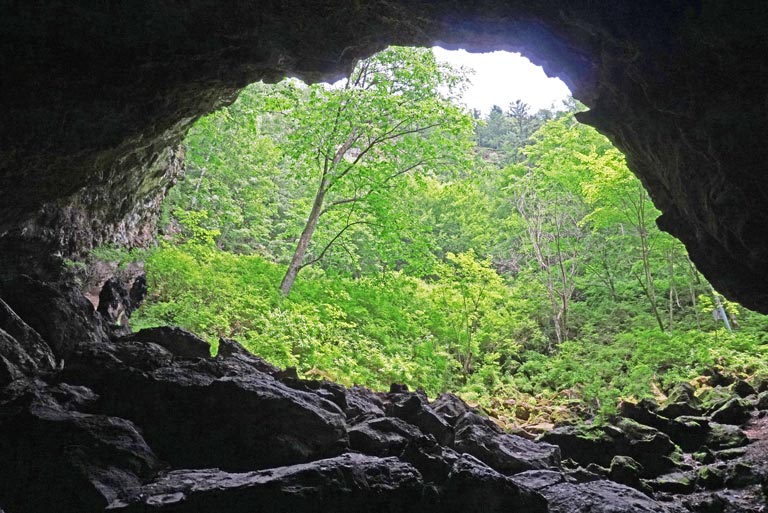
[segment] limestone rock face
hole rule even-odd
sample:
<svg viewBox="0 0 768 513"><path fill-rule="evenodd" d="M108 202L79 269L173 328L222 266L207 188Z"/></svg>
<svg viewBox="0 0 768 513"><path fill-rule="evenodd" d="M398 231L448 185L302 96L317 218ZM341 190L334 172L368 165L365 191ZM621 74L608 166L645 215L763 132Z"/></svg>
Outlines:
<svg viewBox="0 0 768 513"><path fill-rule="evenodd" d="M388 2L235 2L131 3L131 8L75 0L62 3L10 3L4 7L0 48L3 58L0 140L0 240L5 272L13 266L30 267L18 254L39 257L54 252L74 256L99 243L145 244L150 240L158 205L168 186L179 177L183 156L176 146L196 118L232 101L245 84L258 80L275 81L290 74L311 81L337 79L353 62L390 44L464 47L472 51L520 50L552 75L560 76L590 109L580 119L600 129L621 149L663 213L659 225L684 241L698 267L722 292L752 308L768 312L768 237L768 202L766 84L768 73L768 12L761 0L747 0L734 4L712 1L626 2L483 0L478 1Z"/></svg>

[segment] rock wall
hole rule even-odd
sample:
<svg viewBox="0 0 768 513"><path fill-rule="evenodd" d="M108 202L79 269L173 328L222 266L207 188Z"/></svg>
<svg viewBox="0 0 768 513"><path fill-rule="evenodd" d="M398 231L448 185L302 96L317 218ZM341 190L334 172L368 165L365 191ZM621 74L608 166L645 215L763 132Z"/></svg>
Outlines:
<svg viewBox="0 0 768 513"><path fill-rule="evenodd" d="M50 254L77 255L102 242L145 244L151 237L156 206L180 170L174 148L197 117L232 101L243 86L257 80L275 81L288 74L310 81L337 78L358 58L391 44L462 46L475 51L503 49L521 51L550 73L561 77L591 110L580 118L608 135L624 153L664 214L658 224L685 242L696 264L721 291L752 308L768 313L768 239L763 235L768 221L767 177L768 89L768 11L761 0L746 0L733 4L712 0L629 2L498 0L407 2L313 1L217 1L104 3L3 0L0 4L0 54L3 122L0 126L0 236L4 265Z"/></svg>

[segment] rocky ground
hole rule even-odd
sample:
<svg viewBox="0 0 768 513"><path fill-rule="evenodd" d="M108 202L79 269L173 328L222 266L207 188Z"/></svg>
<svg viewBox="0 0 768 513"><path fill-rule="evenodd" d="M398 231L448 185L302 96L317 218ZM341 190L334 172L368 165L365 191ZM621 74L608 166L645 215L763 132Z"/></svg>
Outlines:
<svg viewBox="0 0 768 513"><path fill-rule="evenodd" d="M346 388L331 382L299 379L294 371L275 368L230 340L222 340L217 357L211 357L208 342L178 328L155 328L126 335L74 291L64 292L27 278L16 284L4 283L4 297L14 298L13 305L0 301L0 511L11 513L116 511L225 512L497 512L604 513L633 512L762 512L768 472L764 454L768 446L768 391L715 373L698 389L684 383L672 389L666 402L624 403L620 415L604 426L559 426L534 441L506 432L450 393L431 401L423 394L394 384L389 393L376 393L361 387ZM7 293L21 286L25 294Z"/></svg>

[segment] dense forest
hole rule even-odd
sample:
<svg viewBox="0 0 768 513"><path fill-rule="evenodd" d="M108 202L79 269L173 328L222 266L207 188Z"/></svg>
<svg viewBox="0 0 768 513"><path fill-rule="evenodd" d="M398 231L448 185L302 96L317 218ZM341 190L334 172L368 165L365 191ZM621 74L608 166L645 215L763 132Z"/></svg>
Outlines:
<svg viewBox="0 0 768 513"><path fill-rule="evenodd" d="M142 254L149 280L149 299L131 320L135 328L172 323L203 334L215 344L219 337L233 338L277 366L294 366L301 375L386 390L393 381L434 394L453 390L510 425L547 422L575 416L585 418L612 413L621 398L654 395L675 381L692 379L716 365L749 376L767 374L768 319L721 298L698 272L677 240L655 227L658 211L618 150L603 136L574 119L580 106L574 102L561 110L532 112L522 101L493 109L486 115L466 110L457 102L469 73L438 63L429 49L392 48L359 63L343 82L308 86L295 80L248 86L233 105L201 119L185 139L186 178L171 190L161 221L163 243Z"/></svg>

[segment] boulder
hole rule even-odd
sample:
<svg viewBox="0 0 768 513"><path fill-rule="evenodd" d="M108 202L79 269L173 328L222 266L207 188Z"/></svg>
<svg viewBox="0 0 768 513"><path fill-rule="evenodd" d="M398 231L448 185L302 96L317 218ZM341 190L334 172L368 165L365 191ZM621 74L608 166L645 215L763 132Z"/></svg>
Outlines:
<svg viewBox="0 0 768 513"><path fill-rule="evenodd" d="M344 412L350 425L371 418L380 417L385 415L384 408L384 401L377 394L366 388L357 386L353 386L345 390L345 401L347 406Z"/></svg>
<svg viewBox="0 0 768 513"><path fill-rule="evenodd" d="M316 394L320 397L329 401L335 404L344 412L347 408L346 395L345 388L341 385L325 380L319 380L292 378L279 379L284 384L294 389Z"/></svg>
<svg viewBox="0 0 768 513"><path fill-rule="evenodd" d="M365 454L377 456L399 456L407 445L413 441L429 436L435 446L434 438L428 435L424 435L418 428L396 417L383 417L366 420L352 427L348 430L350 448Z"/></svg>
<svg viewBox="0 0 768 513"><path fill-rule="evenodd" d="M120 339L118 341L151 342L163 347L176 357L183 358L208 358L211 354L211 346L207 341L188 331L181 328L164 326L144 329Z"/></svg>
<svg viewBox="0 0 768 513"><path fill-rule="evenodd" d="M640 486L640 477L643 472L642 465L632 458L627 456L615 456L611 462L609 473L610 479L618 483L637 488Z"/></svg>
<svg viewBox="0 0 768 513"><path fill-rule="evenodd" d="M340 454L348 447L344 414L338 406L314 394L292 389L237 358L166 358L160 367L140 356L142 345L151 351L168 351L166 347L188 347L177 339L174 343L160 340L161 344L131 340L80 348L63 374L67 381L98 390L103 411L109 415L131 419L142 427L148 442L162 458L176 468L220 468L230 471L245 471L304 462ZM136 350L127 353L119 351L127 343ZM155 331L151 338L157 341L159 331Z"/></svg>
<svg viewBox="0 0 768 513"><path fill-rule="evenodd" d="M643 481L647 486L655 492L661 492L677 494L684 494L692 492L695 488L696 482L696 475L691 472L672 472L674 473L665 474L654 479Z"/></svg>
<svg viewBox="0 0 768 513"><path fill-rule="evenodd" d="M225 359L230 362L237 360L259 372L272 375L277 374L281 369L269 363L262 358L253 354L245 348L238 342L232 339L220 338L216 358Z"/></svg>
<svg viewBox="0 0 768 513"><path fill-rule="evenodd" d="M473 418L465 414L457 423L454 447L456 451L470 454L500 473L509 475L528 470L555 468L560 465L560 450L557 446L542 442L534 442L515 435L501 433L482 422L473 422Z"/></svg>
<svg viewBox="0 0 768 513"><path fill-rule="evenodd" d="M450 445L453 435L453 429L443 417L435 412L429 404L426 396L421 393L401 393L389 394L389 401L386 407L386 415L397 417L419 428L425 433L432 435L441 445Z"/></svg>
<svg viewBox="0 0 768 513"><path fill-rule="evenodd" d="M725 473L722 466L714 465L705 465L696 470L696 480L698 485L706 489L712 490L720 488L724 485L725 477Z"/></svg>
<svg viewBox="0 0 768 513"><path fill-rule="evenodd" d="M515 481L501 474L470 455L464 454L457 459L443 488L443 496L440 503L441 507L435 510L447 513L492 512L548 513L551 511L544 496L531 490L529 486L519 484Z"/></svg>
<svg viewBox="0 0 768 513"><path fill-rule="evenodd" d="M706 441L710 430L708 417L700 416L681 416L667 422L662 431L666 433L672 441L681 447L683 451L691 452L699 450Z"/></svg>
<svg viewBox="0 0 768 513"><path fill-rule="evenodd" d="M175 513L225 512L230 513L285 513L289 512L316 513L350 513L388 511L416 512L430 511L424 496L424 488L419 472L410 465L395 458L381 458L357 454L342 454L334 458L246 473L228 473L218 469L178 470L170 472L158 480L141 488L130 500L116 500L110 506L110 511L130 513L143 513L147 511L171 511Z"/></svg>
<svg viewBox="0 0 768 513"><path fill-rule="evenodd" d="M51 349L38 333L24 322L10 307L7 303L0 299L0 387L24 376L30 377L55 370L55 359Z"/></svg>
<svg viewBox="0 0 768 513"><path fill-rule="evenodd" d="M750 384L746 380L740 379L733 384L732 389L733 393L742 398L745 398L752 395L756 395L757 393L756 389Z"/></svg>
<svg viewBox="0 0 768 513"><path fill-rule="evenodd" d="M750 419L752 406L748 401L738 398L732 398L711 414L712 421L717 423L724 424L742 425Z"/></svg>
<svg viewBox="0 0 768 513"><path fill-rule="evenodd" d="M718 450L744 446L748 444L749 440L745 433L736 426L726 424L710 423L710 430L705 443L708 448L712 450Z"/></svg>
<svg viewBox="0 0 768 513"><path fill-rule="evenodd" d="M620 432L615 429L580 425L582 426L562 426L540 436L538 440L559 446L563 458L571 459L584 466L594 463L604 467L609 467L612 459L616 454L614 438L609 433L619 437Z"/></svg>
<svg viewBox="0 0 768 513"><path fill-rule="evenodd" d="M548 513L669 513L670 509L654 501L639 491L621 484L605 480L593 480L582 482L570 480L564 475L555 471L527 471L514 476L510 479L521 487L533 490L547 501Z"/></svg>
<svg viewBox="0 0 768 513"><path fill-rule="evenodd" d="M69 408L84 406L96 400L95 395L89 390L62 384L52 388L40 381L19 380L7 388L0 397L0 452L3 456L3 463L0 467L0 501L9 513L49 513L54 510L63 513L79 513L87 511L100 511L113 501L131 495L145 481L153 478L164 467L144 440L139 430L132 422L120 418L82 413Z"/></svg>
<svg viewBox="0 0 768 513"><path fill-rule="evenodd" d="M761 410L768 410L768 391L764 391L759 394L755 405L756 409Z"/></svg>
<svg viewBox="0 0 768 513"><path fill-rule="evenodd" d="M464 414L474 410L460 398L454 394L448 393L441 393L431 404L432 409L441 415L451 426L455 425L457 420Z"/></svg>
<svg viewBox="0 0 768 513"><path fill-rule="evenodd" d="M0 308L0 317L8 316L8 309L13 311L12 317L23 320L23 324L28 327L22 329L26 334L30 334L29 328L35 332L42 338L58 360L67 359L71 351L79 344L86 343L97 345L109 339L109 334L102 324L101 317L96 314L92 304L79 289L70 284L54 284L41 281L26 275L20 275L10 280L0 280L0 296L5 302ZM40 358L47 359L43 354L47 350L37 342L33 345L41 350ZM4 328L15 338L18 334ZM18 324L14 318L10 323ZM29 340L25 334L22 340Z"/></svg>

